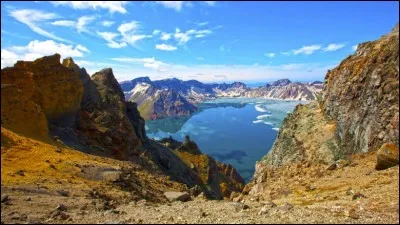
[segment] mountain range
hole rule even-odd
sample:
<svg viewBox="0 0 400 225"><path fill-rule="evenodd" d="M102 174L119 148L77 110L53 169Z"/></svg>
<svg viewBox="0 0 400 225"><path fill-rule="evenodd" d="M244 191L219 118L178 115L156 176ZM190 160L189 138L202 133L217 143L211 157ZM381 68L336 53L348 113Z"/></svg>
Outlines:
<svg viewBox="0 0 400 225"><path fill-rule="evenodd" d="M158 141L147 138L143 120L135 103L126 101L125 89L118 84L111 68L106 68L90 76L69 57L60 63L61 56L57 54L30 61L18 61L14 66L1 69L1 223L84 223L107 224L134 223L352 223L399 223L399 24L392 31L376 40L360 43L355 52L326 74L321 96L306 104L299 104L283 121L272 149L255 164L255 173L247 185L233 166L218 161L202 152L196 143L187 135L182 143L169 137ZM133 88L148 86L146 91L156 92L168 86L183 81L169 80L165 85L141 83ZM185 104L179 89L171 90L180 95L170 94L176 104L168 106L172 111ZM285 79L264 88L287 88L291 83ZM218 90L238 90L247 89L241 83L234 83ZM234 127L239 133L243 132L238 125ZM216 135L215 144L220 141ZM163 99L161 92L158 98Z"/></svg>
<svg viewBox="0 0 400 225"><path fill-rule="evenodd" d="M243 82L234 82L230 84L223 83L221 84L209 84L200 82L196 80L191 80L185 81L174 78L161 80L151 81L149 77L140 77L132 80L120 82L121 87L124 92L126 101L137 102L140 113L146 119L157 119L172 116L190 115L197 110L196 105L206 100L227 97L237 97L260 98L288 100L299 100L308 101L316 99L323 86L322 82L317 81L308 83L292 82L287 79L281 79L255 88L247 87Z"/></svg>

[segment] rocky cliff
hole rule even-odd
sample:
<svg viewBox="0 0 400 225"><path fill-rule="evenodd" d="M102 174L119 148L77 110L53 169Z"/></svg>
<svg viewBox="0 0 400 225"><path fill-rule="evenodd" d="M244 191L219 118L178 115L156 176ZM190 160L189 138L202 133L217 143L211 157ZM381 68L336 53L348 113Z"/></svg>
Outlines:
<svg viewBox="0 0 400 225"><path fill-rule="evenodd" d="M296 164L308 165L312 164L325 166L331 164L327 169L336 169L340 160L346 159L354 153L363 153L378 150L377 169L386 168L398 164L399 126L399 107L398 103L399 89L399 33L397 25L390 33L375 41L363 43L359 45L356 52L341 62L339 66L328 72L325 79L322 98L306 105L298 105L293 112L284 119L276 140L272 148L264 158L256 164L256 170L252 180L245 188L244 193L254 195L264 194L268 189L268 179L276 168L286 168Z"/></svg>
<svg viewBox="0 0 400 225"><path fill-rule="evenodd" d="M342 141L343 147L348 153L375 151L384 143L389 142L399 145L399 35L398 24L391 32L375 41L362 43L358 47L355 53L344 60L334 69L328 72L326 76L323 94L323 105L325 113L333 118L337 123L338 127L337 131Z"/></svg>
<svg viewBox="0 0 400 225"><path fill-rule="evenodd" d="M60 55L56 55L39 59L33 62L18 62L15 67L2 69L2 106L2 137L5 141L2 145L2 151L9 153L6 157L21 159L18 145L11 136L21 139L20 134L24 134L27 138L23 142L25 148L29 148L30 139L35 140L45 139L39 146L46 145L45 150L32 153L29 157L33 157L36 153L38 158L49 157L37 163L38 168L43 168L42 161L50 164L50 159L57 158L57 153L67 157L74 155L76 149L84 152L77 155L87 154L110 158L126 161L127 165L137 165L146 168L145 174L152 174L156 177L171 181L173 185L180 187L184 184L197 194L203 192L207 198L217 198L228 197L232 190L240 192L244 185L243 179L232 166L219 163L212 158L203 154L194 142L190 141L183 143L177 142L174 148L166 147L156 141L147 139L145 128L145 120L141 117L136 102L125 102L124 94L111 69L104 69L94 74L90 77L84 68L80 68L71 58L67 58L60 64ZM122 182L124 186L135 191L134 196L144 196L150 199L156 196L160 202L160 189L167 189L159 184L155 184L156 191L146 184L142 188L136 184L143 182L148 183L144 177L130 178L131 172L118 171L100 168L96 172L86 167L77 175L87 179L100 179L104 175L106 180L110 179L118 184ZM157 102L163 102L163 106L167 106L166 114L179 113L180 104L186 100L170 90L153 89L159 92L158 98L153 102L155 110L160 110ZM25 169L29 162L22 160L20 164L7 163L6 171L13 170L14 165ZM189 162L196 162L199 156L206 164L195 164L205 170L200 172L193 168ZM171 101L173 105L164 102ZM52 169L58 169L52 164ZM185 154L184 158L179 154Z"/></svg>
<svg viewBox="0 0 400 225"><path fill-rule="evenodd" d="M79 111L81 98L83 93L83 86L78 74L75 70L67 68L60 63L60 54L40 58L32 62L19 61L12 67L2 69L1 74L1 81L2 85L1 94L2 102L1 106L2 126L18 133L33 137L47 138L49 124L54 124L58 126L69 126L75 123L76 113Z"/></svg>
<svg viewBox="0 0 400 225"><path fill-rule="evenodd" d="M80 135L80 138L84 145L94 145L106 150L115 157L122 159L127 159L133 155L137 154L141 146L141 141L134 129L134 127L128 117L123 93L113 74L112 69L104 69L92 75L91 79L88 79L85 85L85 90L81 105L81 109L79 113L79 118L77 122L77 129ZM140 120L133 123L140 125ZM143 131L138 127L136 127L138 131ZM140 137L145 138L142 132ZM132 106L130 110L132 114Z"/></svg>

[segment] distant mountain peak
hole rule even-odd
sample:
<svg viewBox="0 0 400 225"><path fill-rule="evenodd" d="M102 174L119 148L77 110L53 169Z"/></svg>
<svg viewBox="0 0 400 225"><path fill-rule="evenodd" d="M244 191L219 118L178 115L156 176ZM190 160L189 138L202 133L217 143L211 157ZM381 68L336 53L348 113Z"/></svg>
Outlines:
<svg viewBox="0 0 400 225"><path fill-rule="evenodd" d="M276 81L275 81L269 84L272 86L285 86L291 83L292 82L288 79L280 79Z"/></svg>

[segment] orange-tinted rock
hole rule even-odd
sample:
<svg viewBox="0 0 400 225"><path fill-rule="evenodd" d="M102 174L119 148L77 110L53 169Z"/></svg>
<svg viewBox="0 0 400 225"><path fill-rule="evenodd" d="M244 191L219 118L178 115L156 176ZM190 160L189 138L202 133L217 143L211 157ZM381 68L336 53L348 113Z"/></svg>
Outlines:
<svg viewBox="0 0 400 225"><path fill-rule="evenodd" d="M395 166L399 164L399 150L398 146L395 145L390 143L386 143L382 145L382 147L378 150L377 155L377 163L375 168L378 170L381 170L389 168Z"/></svg>
<svg viewBox="0 0 400 225"><path fill-rule="evenodd" d="M196 144L187 137L187 140L177 148L176 147L175 153L200 177L202 184L207 185L214 198L220 199L223 197L229 198L232 192L241 192L244 186L244 180L232 165L220 163L213 158L207 155L201 153ZM190 146L194 148L196 149L190 149Z"/></svg>
<svg viewBox="0 0 400 225"><path fill-rule="evenodd" d="M48 132L47 122L64 126L73 124L76 114L79 109L83 90L83 86L76 72L64 66L60 62L60 54L44 57L31 62L18 61L13 67L8 67L1 70L1 83L8 85L2 87L2 105L2 126L7 127L12 131L33 137L46 137Z"/></svg>

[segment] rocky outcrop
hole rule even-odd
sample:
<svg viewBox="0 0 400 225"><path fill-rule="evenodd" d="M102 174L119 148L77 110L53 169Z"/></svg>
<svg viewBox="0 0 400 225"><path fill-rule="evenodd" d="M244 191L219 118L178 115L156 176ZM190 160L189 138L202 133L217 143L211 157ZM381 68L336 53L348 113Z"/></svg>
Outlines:
<svg viewBox="0 0 400 225"><path fill-rule="evenodd" d="M244 186L244 181L235 168L228 164L221 163L209 156L201 153L196 144L187 137L184 143L181 143L170 138L166 138L161 141L165 146L169 146L170 148L178 146L174 151L175 153L200 179L197 184L200 185L211 198L221 199L224 197L229 198L232 192L241 192Z"/></svg>
<svg viewBox="0 0 400 225"><path fill-rule="evenodd" d="M81 105L81 109L79 113L79 118L77 122L77 129L80 135L83 144L97 146L105 150L114 157L121 159L128 159L129 157L138 153L141 146L141 142L134 129L131 122L128 117L123 93L118 83L115 78L111 69L104 69L92 75L85 85L85 90ZM137 129L140 133L140 128L138 125ZM143 133L141 138L144 138Z"/></svg>
<svg viewBox="0 0 400 225"><path fill-rule="evenodd" d="M301 161L318 162L327 164L335 161L342 157L340 150L340 141L336 131L336 123L330 118L324 115L323 110L317 102L313 102L305 105L300 104L296 106L295 110L285 118L280 129L276 140L270 151L259 163L275 166L280 166Z"/></svg>
<svg viewBox="0 0 400 225"><path fill-rule="evenodd" d="M306 105L298 105L293 112L284 119L277 138L272 148L264 158L256 164L256 170L252 180L245 188L243 193L253 195L259 195L271 190L267 187L268 179L276 168L286 168L298 164L308 165L313 164L324 165L336 161L330 169L337 169L337 160L346 158L352 154L379 150L378 154L376 169L384 169L398 164L399 126L399 107L398 103L399 89L398 76L399 68L399 37L398 25L390 33L373 42L367 42L359 45L356 52L341 62L339 66L327 73L324 84L322 98ZM389 142L393 144L383 144Z"/></svg>
<svg viewBox="0 0 400 225"><path fill-rule="evenodd" d="M358 47L355 53L344 60L334 69L328 72L326 76L323 94L324 100L323 104L325 112L338 122L338 132L342 141L343 146L349 153L374 151L378 150L383 143L390 142L399 145L399 36L398 25L390 33L375 41L362 43Z"/></svg>
<svg viewBox="0 0 400 225"><path fill-rule="evenodd" d="M399 147L393 144L389 143L386 143L378 150L377 155L377 163L375 168L378 170L381 170L389 168L395 166L399 164Z"/></svg>
<svg viewBox="0 0 400 225"><path fill-rule="evenodd" d="M34 137L47 137L49 124L54 124L58 126L71 126L75 121L76 113L78 112L83 91L83 86L77 72L64 66L60 62L60 54L43 57L31 62L19 61L12 67L2 68L1 75L2 91L1 89L2 102L1 106L2 126L18 133Z"/></svg>

